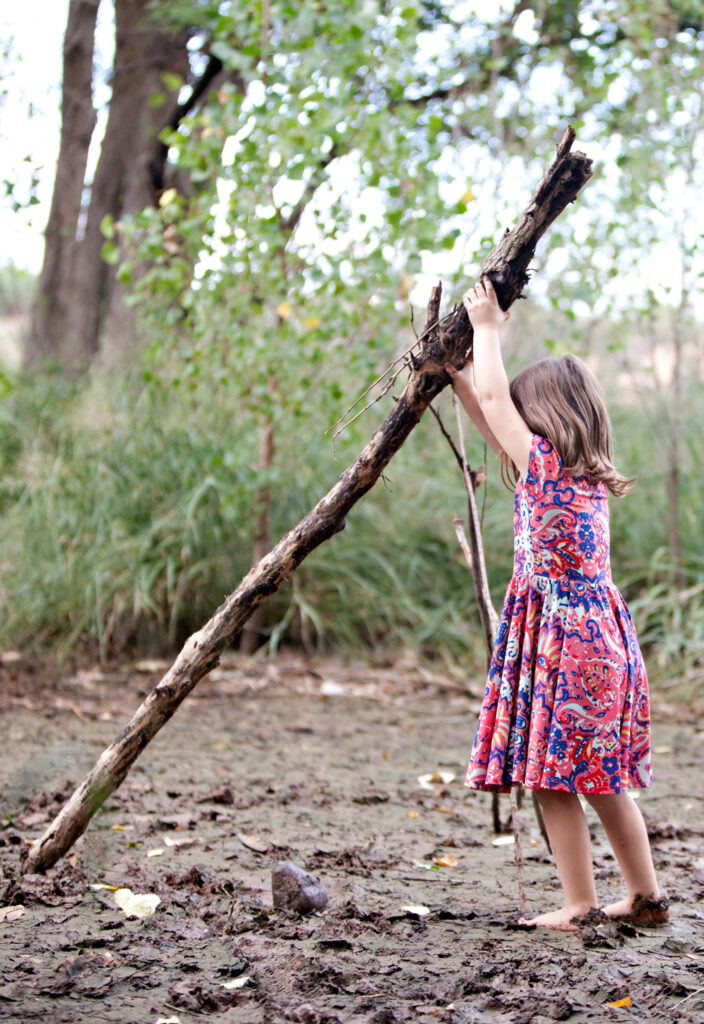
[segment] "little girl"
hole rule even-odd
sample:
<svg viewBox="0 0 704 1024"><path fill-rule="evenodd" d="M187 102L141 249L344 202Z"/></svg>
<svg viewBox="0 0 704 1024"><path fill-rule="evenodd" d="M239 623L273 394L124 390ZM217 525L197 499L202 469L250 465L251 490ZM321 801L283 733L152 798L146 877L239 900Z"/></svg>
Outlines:
<svg viewBox="0 0 704 1024"><path fill-rule="evenodd" d="M626 789L651 785L649 702L647 677L631 616L610 575L608 493L623 495L632 481L619 474L612 463L610 422L596 378L576 356L542 360L522 372L509 384L501 355L499 327L508 317L499 307L491 281L484 279L463 299L474 331L474 387L471 361L461 370L445 366L462 405L486 441L517 479L514 518L514 568L505 599L465 784L470 788L506 792L516 783L537 791L565 899L565 906L522 923L569 930L597 904L588 825L577 794L582 794L599 815L626 882L627 898L602 908L606 916L656 924L667 920L666 901L660 897L644 819Z"/></svg>

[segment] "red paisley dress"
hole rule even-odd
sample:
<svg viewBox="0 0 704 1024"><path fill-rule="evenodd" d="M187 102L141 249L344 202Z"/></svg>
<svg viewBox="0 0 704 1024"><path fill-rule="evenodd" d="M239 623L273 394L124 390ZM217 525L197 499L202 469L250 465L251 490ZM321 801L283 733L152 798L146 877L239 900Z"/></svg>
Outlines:
<svg viewBox="0 0 704 1024"><path fill-rule="evenodd" d="M517 483L514 508L514 567L502 611L465 785L473 789L507 791L513 783L532 789L553 789L585 794L618 793L628 787L647 787L652 783L648 681L633 622L622 595L612 581L609 560L609 512L606 485L566 475L559 455L549 439L533 434L527 475Z"/></svg>

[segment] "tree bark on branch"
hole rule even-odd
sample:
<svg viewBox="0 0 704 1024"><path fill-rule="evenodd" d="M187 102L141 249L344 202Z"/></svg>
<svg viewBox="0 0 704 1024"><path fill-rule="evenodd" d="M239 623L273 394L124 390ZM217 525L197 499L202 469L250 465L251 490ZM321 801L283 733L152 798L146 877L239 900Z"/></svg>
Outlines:
<svg viewBox="0 0 704 1024"><path fill-rule="evenodd" d="M472 329L462 304L440 320L441 284L434 287L428 305L428 315L417 353L412 357L413 369L401 396L355 461L311 511L250 571L205 625L188 639L175 661L100 758L40 838L24 854L23 871L43 872L66 853L86 828L93 814L121 783L137 757L200 680L217 665L223 651L241 629L254 610L279 589L311 551L344 528L346 516L358 500L369 491L420 420L432 400L451 382L443 366L449 361L462 367L472 346ZM528 268L540 238L563 209L574 200L591 175L591 162L584 154L570 151L576 135L570 126L557 149L557 156L523 214L484 261L482 273L492 278L501 307L506 309L520 296L529 278Z"/></svg>

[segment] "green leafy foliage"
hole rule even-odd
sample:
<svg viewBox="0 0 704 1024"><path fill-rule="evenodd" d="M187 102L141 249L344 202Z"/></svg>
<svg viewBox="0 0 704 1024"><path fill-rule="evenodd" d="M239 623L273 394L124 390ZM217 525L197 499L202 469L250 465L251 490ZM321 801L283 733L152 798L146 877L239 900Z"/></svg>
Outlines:
<svg viewBox="0 0 704 1024"><path fill-rule="evenodd" d="M531 298L513 314L522 327L509 359L513 370L542 355L579 351L608 383L622 465L641 476L637 495L613 506L614 568L636 606L659 671L696 673L701 659L700 474L696 397L701 371L694 298L704 272L701 229L692 213L704 191L701 0L559 0L462 11L442 2L235 2L174 0L152 5L153 16L192 35L194 81L205 52L223 61L224 73L190 117L162 133L173 181L155 206L120 224L105 218L103 260L115 265L145 343L133 373L74 383L58 375L0 382L8 397L0 424L2 588L9 601L5 635L14 642L91 640L105 651L121 642L171 645L202 622L249 565L263 488L269 488L272 540L289 528L327 490L336 472L324 430L412 339L407 318L416 278L442 263L446 295L458 294L488 248L528 198L554 141L571 120L583 148L596 158L596 176L538 256ZM271 602L267 628L272 647L291 639L349 646L418 643L426 652L481 659L469 580L451 530L451 514L463 507L461 483L433 424L424 424L390 468L391 490L378 487L352 514L346 530L305 561L296 580ZM487 515L487 552L497 602L510 569L510 503L492 483ZM665 487L676 448L680 509L673 514L683 550L675 565L669 548L673 515ZM338 445L341 466L357 453L380 409L349 429ZM274 428L274 460L263 465L258 454L261 428ZM191 85L167 73L161 79L168 92ZM676 335L680 386L670 373Z"/></svg>

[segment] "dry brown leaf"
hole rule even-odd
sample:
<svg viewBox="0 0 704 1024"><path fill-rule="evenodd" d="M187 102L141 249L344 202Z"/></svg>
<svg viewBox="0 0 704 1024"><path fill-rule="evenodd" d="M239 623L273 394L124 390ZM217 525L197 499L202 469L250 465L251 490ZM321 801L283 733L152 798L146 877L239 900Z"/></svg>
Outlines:
<svg viewBox="0 0 704 1024"><path fill-rule="evenodd" d="M451 854L447 853L433 859L433 863L441 867L454 867L458 865L458 860Z"/></svg>
<svg viewBox="0 0 704 1024"><path fill-rule="evenodd" d="M254 834L249 834L237 833L237 837L244 846L256 852L263 853L267 852L269 848L269 844L260 837Z"/></svg>

